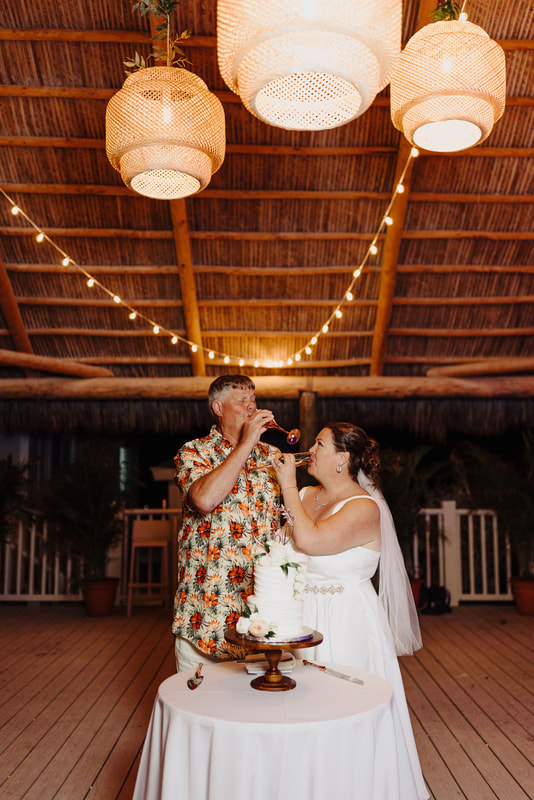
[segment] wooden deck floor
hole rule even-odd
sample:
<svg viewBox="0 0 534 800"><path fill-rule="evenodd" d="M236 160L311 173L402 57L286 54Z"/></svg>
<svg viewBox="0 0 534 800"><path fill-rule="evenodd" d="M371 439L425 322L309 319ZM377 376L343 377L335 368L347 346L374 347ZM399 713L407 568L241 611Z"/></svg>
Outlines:
<svg viewBox="0 0 534 800"><path fill-rule="evenodd" d="M159 609L137 609L129 619L120 611L106 620L90 619L81 607L14 607L0 606L0 797L12 800L131 800L138 761L157 686L174 671L173 644L167 612ZM446 616L421 618L425 647L414 657L402 659L403 675L423 770L434 800L532 800L534 796L534 618L520 617L511 606L463 606Z"/></svg>

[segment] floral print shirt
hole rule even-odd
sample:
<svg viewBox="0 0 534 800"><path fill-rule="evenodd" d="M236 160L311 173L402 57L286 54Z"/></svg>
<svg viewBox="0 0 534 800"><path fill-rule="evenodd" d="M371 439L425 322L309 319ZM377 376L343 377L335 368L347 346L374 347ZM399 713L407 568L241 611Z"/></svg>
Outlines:
<svg viewBox="0 0 534 800"><path fill-rule="evenodd" d="M281 502L279 486L273 470L257 467L272 460L278 449L261 441L254 447L231 492L211 513L204 516L188 505L187 496L192 483L223 463L234 447L213 425L208 436L186 443L178 452L174 460L177 470L175 478L183 499L183 522L178 541L178 585L174 606L173 633L187 639L206 654L222 660L242 657L245 653L223 639L226 628L235 628L238 619L245 609L245 599L252 591L253 564L251 542L263 543L271 539L278 526L278 507Z"/></svg>

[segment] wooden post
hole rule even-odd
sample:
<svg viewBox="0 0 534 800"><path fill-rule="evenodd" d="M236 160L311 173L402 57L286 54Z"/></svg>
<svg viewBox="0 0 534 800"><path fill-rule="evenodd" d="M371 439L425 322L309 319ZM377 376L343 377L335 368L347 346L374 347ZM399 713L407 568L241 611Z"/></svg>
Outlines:
<svg viewBox="0 0 534 800"><path fill-rule="evenodd" d="M301 437L299 445L300 451L306 451L312 446L317 432L316 393L312 391L301 391L299 398L299 425L301 432Z"/></svg>

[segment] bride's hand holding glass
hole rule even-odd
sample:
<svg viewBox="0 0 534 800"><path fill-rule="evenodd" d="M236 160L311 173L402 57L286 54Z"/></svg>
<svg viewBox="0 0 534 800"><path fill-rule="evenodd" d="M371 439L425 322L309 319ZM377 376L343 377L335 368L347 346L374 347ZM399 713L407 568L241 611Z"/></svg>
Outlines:
<svg viewBox="0 0 534 800"><path fill-rule="evenodd" d="M297 487L295 458L293 454L289 453L284 453L276 456L273 461L273 467L280 485L282 492Z"/></svg>

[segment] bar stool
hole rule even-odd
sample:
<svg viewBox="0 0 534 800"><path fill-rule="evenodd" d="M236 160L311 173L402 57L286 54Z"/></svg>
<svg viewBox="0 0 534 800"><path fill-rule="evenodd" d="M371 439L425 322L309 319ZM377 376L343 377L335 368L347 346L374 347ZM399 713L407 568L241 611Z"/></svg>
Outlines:
<svg viewBox="0 0 534 800"><path fill-rule="evenodd" d="M132 533L130 563L128 587L127 616L131 616L133 593L135 589L148 589L147 597L153 597L153 588L159 588L160 598L167 607L169 588L169 553L170 537L172 528L170 519L134 519L132 525ZM148 560L146 581L140 581L140 552L143 548L148 550ZM154 550L160 550L160 570L159 581L154 581L153 568L154 570L153 557Z"/></svg>

